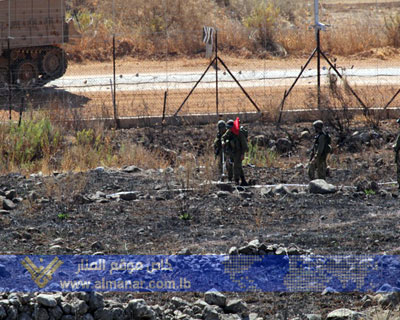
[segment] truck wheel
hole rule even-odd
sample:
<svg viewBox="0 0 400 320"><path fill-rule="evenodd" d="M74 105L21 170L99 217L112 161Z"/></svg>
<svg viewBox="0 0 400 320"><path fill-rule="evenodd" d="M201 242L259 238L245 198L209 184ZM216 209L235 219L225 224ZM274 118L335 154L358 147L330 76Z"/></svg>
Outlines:
<svg viewBox="0 0 400 320"><path fill-rule="evenodd" d="M55 79L59 78L65 73L67 66L67 62L64 51L58 48L54 48L46 52L42 58L41 67L42 72L45 74L46 78Z"/></svg>
<svg viewBox="0 0 400 320"><path fill-rule="evenodd" d="M34 87L37 82L39 73L36 64L30 60L23 60L16 63L13 69L13 83L19 88L25 89Z"/></svg>

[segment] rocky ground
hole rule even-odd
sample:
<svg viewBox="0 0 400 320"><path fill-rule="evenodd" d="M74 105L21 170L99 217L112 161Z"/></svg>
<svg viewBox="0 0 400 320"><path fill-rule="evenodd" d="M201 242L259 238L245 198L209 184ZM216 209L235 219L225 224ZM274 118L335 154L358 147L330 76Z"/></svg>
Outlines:
<svg viewBox="0 0 400 320"><path fill-rule="evenodd" d="M334 152L329 161L330 174L325 185L320 182L309 184L306 173L307 153L313 142L309 122L281 128L261 123L250 125L250 139L264 156L250 158L244 170L253 186L244 188L210 181L219 179L204 159L210 158L214 127L178 127L135 129L119 131L114 142L116 149L123 141L134 141L154 151L171 165L167 168L151 169L139 168L134 165L120 169L99 167L88 172L72 173L55 173L49 177L37 173L27 177L14 173L0 177L0 191L2 206L0 213L0 254L226 254L235 251L234 247L244 250L249 242L256 239L272 249L275 254L295 254L300 251L318 254L396 254L400 252L398 196L391 146L398 131L393 122L382 122L378 129L372 129L363 123L353 125L351 131L341 137L329 127L333 140ZM3 294L3 301L0 293L0 319L117 319L130 318L195 319L238 319L242 318L289 319L394 319L399 315L397 294L368 295L360 293L342 294L325 292L321 293L226 293L227 302L220 304L208 301L204 293L175 294L167 293L104 294L66 294L40 298L33 295ZM234 299L240 299L243 308L235 313L226 306ZM104 301L95 307L93 300L98 298ZM332 315L331 312L341 308L349 309ZM256 250L252 254L263 253Z"/></svg>

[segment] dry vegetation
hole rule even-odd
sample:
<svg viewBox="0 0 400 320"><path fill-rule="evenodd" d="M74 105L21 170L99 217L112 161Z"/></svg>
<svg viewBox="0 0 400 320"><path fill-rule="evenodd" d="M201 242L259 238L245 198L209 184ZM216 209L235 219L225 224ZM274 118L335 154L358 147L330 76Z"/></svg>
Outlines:
<svg viewBox="0 0 400 320"><path fill-rule="evenodd" d="M103 61L110 58L113 32L117 35L117 56L148 57L194 56L204 52L204 46L201 41L201 30L204 25L215 26L219 31L219 48L227 53L243 57L254 57L263 58L273 55L300 55L309 52L315 45L314 34L310 29L313 24L313 10L312 1L282 0L265 1L261 0L166 0L162 1L150 0L141 0L130 2L123 0L115 0L114 6L112 0L99 1L91 0L69 0L68 15L75 18L77 28L84 37L68 49L72 59L76 61L89 60ZM389 6L383 2L367 4L363 11L345 1L338 4L322 1L321 14L323 21L332 26L323 38L323 47L331 53L338 55L350 55L382 47L398 47L400 43L399 37L400 21L397 3L393 2Z"/></svg>
<svg viewBox="0 0 400 320"><path fill-rule="evenodd" d="M74 127L69 124L51 121L49 115L44 112L37 112L28 120L23 120L20 124L11 122L0 124L0 136L3 142L0 147L1 158L0 163L0 173L19 172L26 174L40 171L46 174L56 171L84 171L98 166L119 167L130 164L134 164L143 168L163 168L168 166L169 162L156 150L149 150L138 144L125 141L121 143L115 142L115 131L106 131L101 127L82 128L81 122L77 121L73 123Z"/></svg>

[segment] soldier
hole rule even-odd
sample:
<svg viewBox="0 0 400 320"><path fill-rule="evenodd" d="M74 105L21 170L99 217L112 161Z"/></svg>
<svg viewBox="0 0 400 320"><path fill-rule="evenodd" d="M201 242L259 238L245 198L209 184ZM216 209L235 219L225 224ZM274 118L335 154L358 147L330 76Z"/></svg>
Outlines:
<svg viewBox="0 0 400 320"><path fill-rule="evenodd" d="M400 161L399 157L400 145L400 134L398 134L395 144L394 143L393 147L395 154L395 161L397 168L397 179L399 186L399 190L400 188ZM400 117L398 120L397 118L397 123L400 124Z"/></svg>
<svg viewBox="0 0 400 320"><path fill-rule="evenodd" d="M311 180L315 180L315 171L317 171L317 179L325 179L326 177L327 166L326 161L328 155L331 151L331 147L330 145L331 139L329 135L323 130L323 123L320 119L312 123L316 133L315 142L311 151L311 155L308 173Z"/></svg>
<svg viewBox="0 0 400 320"><path fill-rule="evenodd" d="M245 154L248 150L247 138L245 136L240 127L238 119L236 121L238 122L236 126L234 120L228 120L227 125L228 130L226 132L222 137L222 144L226 152L227 158L226 165L228 173L228 177L231 182L234 178L235 183L239 185L239 180L241 180L241 185L246 186L248 185L245 178L242 163Z"/></svg>
<svg viewBox="0 0 400 320"><path fill-rule="evenodd" d="M217 135L214 141L214 148L215 158L217 159L218 156L218 168L220 173L223 174L224 157L223 155L222 142L221 140L223 135L227 130L225 121L221 120L218 122L217 129L218 127Z"/></svg>

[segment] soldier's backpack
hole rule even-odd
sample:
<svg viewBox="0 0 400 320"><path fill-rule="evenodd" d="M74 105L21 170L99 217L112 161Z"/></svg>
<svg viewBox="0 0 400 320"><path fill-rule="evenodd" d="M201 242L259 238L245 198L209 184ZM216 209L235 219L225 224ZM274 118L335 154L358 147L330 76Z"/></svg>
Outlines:
<svg viewBox="0 0 400 320"><path fill-rule="evenodd" d="M241 126L240 127L239 134L239 138L241 146L241 149L243 152L247 152L248 150L248 131L247 127Z"/></svg>

